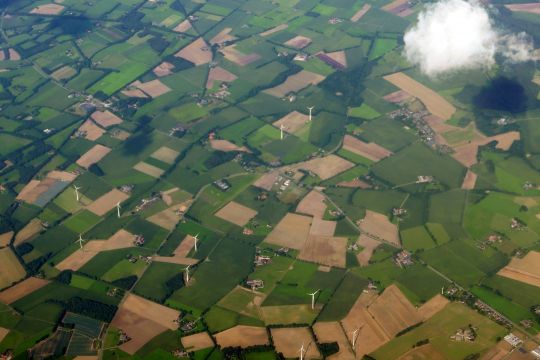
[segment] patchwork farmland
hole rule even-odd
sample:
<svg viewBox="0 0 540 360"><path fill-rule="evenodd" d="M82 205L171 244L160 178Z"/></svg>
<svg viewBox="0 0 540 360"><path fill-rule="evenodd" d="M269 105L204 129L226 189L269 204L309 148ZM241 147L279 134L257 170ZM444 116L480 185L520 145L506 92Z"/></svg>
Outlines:
<svg viewBox="0 0 540 360"><path fill-rule="evenodd" d="M540 71L538 67L539 5L506 0L466 3L486 16L500 37L499 48L515 39L532 46L527 55L512 48L512 57L529 61L505 61L499 53L487 67L470 67L433 78L410 55L410 31L420 25L438 2L337 0L282 1L262 0L68 0L42 1L20 0L1 2L0 41L0 358L147 359L426 359L529 359L540 344ZM466 27L448 26L440 38ZM455 51L446 51L440 61L451 61Z"/></svg>

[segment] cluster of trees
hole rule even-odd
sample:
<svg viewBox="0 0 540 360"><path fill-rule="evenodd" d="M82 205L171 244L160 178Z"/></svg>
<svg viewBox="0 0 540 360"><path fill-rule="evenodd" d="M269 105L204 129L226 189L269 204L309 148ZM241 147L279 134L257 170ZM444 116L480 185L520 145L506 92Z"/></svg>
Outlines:
<svg viewBox="0 0 540 360"><path fill-rule="evenodd" d="M52 302L57 304L63 307L67 311L75 313L96 319L106 322L111 322L118 308L117 306L113 305L106 304L98 301L77 297L73 297L66 301L52 300Z"/></svg>

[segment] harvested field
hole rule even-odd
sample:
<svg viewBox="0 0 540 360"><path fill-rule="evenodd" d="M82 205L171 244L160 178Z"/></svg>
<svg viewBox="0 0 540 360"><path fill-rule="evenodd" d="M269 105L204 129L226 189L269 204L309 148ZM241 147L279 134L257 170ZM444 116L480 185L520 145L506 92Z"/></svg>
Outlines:
<svg viewBox="0 0 540 360"><path fill-rule="evenodd" d="M540 252L531 251L523 258L513 258L507 266L498 272L498 275L529 284L535 286L540 287Z"/></svg>
<svg viewBox="0 0 540 360"><path fill-rule="evenodd" d="M279 170L275 170L265 174L258 179L253 183L253 186L260 188L264 190L270 191L280 175L280 171Z"/></svg>
<svg viewBox="0 0 540 360"><path fill-rule="evenodd" d="M300 347L304 344L304 348L307 349L304 359L316 359L321 358L321 354L319 352L309 328L305 327L297 327L293 328L271 328L271 333L276 351L283 354L285 358L297 358Z"/></svg>
<svg viewBox="0 0 540 360"><path fill-rule="evenodd" d="M340 237L326 236L310 235L305 245L301 250L298 256L299 259L333 267L346 268L346 260L347 238Z"/></svg>
<svg viewBox="0 0 540 360"><path fill-rule="evenodd" d="M406 92L402 90L397 91L389 94L383 97L385 100L389 102L398 104L406 101L410 99L411 95Z"/></svg>
<svg viewBox="0 0 540 360"><path fill-rule="evenodd" d="M540 14L540 3L536 2L537 3L532 3L512 4L508 4L504 5L506 8L512 11L519 12L525 12L535 14Z"/></svg>
<svg viewBox="0 0 540 360"><path fill-rule="evenodd" d="M335 221L323 220L319 218L315 217L313 220L310 230L310 235L328 236L332 237L334 235L337 224L337 222Z"/></svg>
<svg viewBox="0 0 540 360"><path fill-rule="evenodd" d="M392 155L392 152L379 145L375 143L367 143L360 140L350 135L345 135L343 141L343 149L347 150L364 157L368 159L376 162L388 156Z"/></svg>
<svg viewBox="0 0 540 360"><path fill-rule="evenodd" d="M186 235L186 236L173 253L176 256L182 257L186 257L194 246L195 241L194 237L190 235Z"/></svg>
<svg viewBox="0 0 540 360"><path fill-rule="evenodd" d="M8 246L12 239L14 234L14 231L10 231L8 232L7 232L0 234L0 247L4 247Z"/></svg>
<svg viewBox="0 0 540 360"><path fill-rule="evenodd" d="M283 45L297 49L302 49L308 46L313 41L309 38L304 36L298 35L287 41L283 44Z"/></svg>
<svg viewBox="0 0 540 360"><path fill-rule="evenodd" d="M283 125L285 132L289 133L294 134L301 130L309 120L309 116L301 113L297 111L293 111L280 119L273 123L273 127L274 126L279 129Z"/></svg>
<svg viewBox="0 0 540 360"><path fill-rule="evenodd" d="M361 266L368 266L372 255L375 249L382 243L364 234L361 234L358 239L357 244L363 248L362 251L357 254L357 258L358 262Z"/></svg>
<svg viewBox="0 0 540 360"><path fill-rule="evenodd" d="M17 257L11 248L6 247L1 249L0 250L0 289L2 289L12 285L12 284L21 280L26 276L26 272L24 268L19 261Z"/></svg>
<svg viewBox="0 0 540 360"><path fill-rule="evenodd" d="M350 19L350 21L355 22L359 21L366 13L370 10L371 6L370 4L364 4Z"/></svg>
<svg viewBox="0 0 540 360"><path fill-rule="evenodd" d="M469 169L468 169L463 181L461 188L466 190L470 190L474 189L476 183L477 177L477 176L474 172Z"/></svg>
<svg viewBox="0 0 540 360"><path fill-rule="evenodd" d="M31 204L35 204L38 206L43 206L66 187L69 183L76 179L77 175L70 172L60 171L55 170L48 173L43 180L31 180L21 191L17 196L17 200L21 200Z"/></svg>
<svg viewBox="0 0 540 360"><path fill-rule="evenodd" d="M152 261L164 263L168 263L172 264L183 265L187 266L188 265L193 265L197 264L200 260L195 259L191 258L178 257L174 256L153 256Z"/></svg>
<svg viewBox="0 0 540 360"><path fill-rule="evenodd" d="M369 312L381 327L389 338L393 338L399 332L422 321L422 319L413 305L408 300L396 285L390 285L368 308ZM426 313L431 314L428 310Z"/></svg>
<svg viewBox="0 0 540 360"><path fill-rule="evenodd" d="M0 327L0 343L4 340L7 335L9 334L10 330L2 327Z"/></svg>
<svg viewBox="0 0 540 360"><path fill-rule="evenodd" d="M133 247L134 245L135 236L127 231L122 229L118 231L107 240L92 240L83 245L83 248L76 251L56 265L56 268L62 271L67 270L77 271L99 253L101 252L126 248Z"/></svg>
<svg viewBox="0 0 540 360"><path fill-rule="evenodd" d="M232 201L215 213L215 217L216 216L224 220L234 224L242 227L246 225L251 219L257 215L257 211L256 211L238 203Z"/></svg>
<svg viewBox="0 0 540 360"><path fill-rule="evenodd" d="M496 148L506 151L510 148L514 141L520 141L520 133L517 131L511 131L509 132L489 137L487 137L477 132L475 140L461 144L457 144L453 146L455 151L451 156L465 166L469 167L477 163L478 148L487 144L493 141L497 142Z"/></svg>
<svg viewBox="0 0 540 360"><path fill-rule="evenodd" d="M51 171L47 174L48 179L49 178L54 179L60 181L70 182L74 181L77 177L77 174L70 172L66 171L62 171L55 170Z"/></svg>
<svg viewBox="0 0 540 360"><path fill-rule="evenodd" d="M207 332L202 332L187 336L181 338L181 342L183 346L187 351L192 352L212 347L214 347L214 343L212 339Z"/></svg>
<svg viewBox="0 0 540 360"><path fill-rule="evenodd" d="M381 9L398 16L403 17L410 15L413 11L412 12L411 6L408 0L396 0L386 5Z"/></svg>
<svg viewBox="0 0 540 360"><path fill-rule="evenodd" d="M55 71L51 74L51 77L58 81L70 78L78 73L77 72L76 70L70 66L64 66L59 69Z"/></svg>
<svg viewBox="0 0 540 360"><path fill-rule="evenodd" d="M168 62L163 62L159 65L157 66L153 69L153 73L157 76L162 77L174 74L173 73L174 65Z"/></svg>
<svg viewBox="0 0 540 360"><path fill-rule="evenodd" d="M15 49L11 48L8 50L9 60L13 61L17 61L21 60L21 56L20 55Z"/></svg>
<svg viewBox="0 0 540 360"><path fill-rule="evenodd" d="M174 205L162 211L147 218L147 220L159 226L171 231L175 228L178 223L183 217L183 215L187 210L191 201L178 205Z"/></svg>
<svg viewBox="0 0 540 360"><path fill-rule="evenodd" d="M129 138L131 134L128 132L124 130L119 129L115 129L111 131L110 136L119 140L123 141Z"/></svg>
<svg viewBox="0 0 540 360"><path fill-rule="evenodd" d="M304 214L310 215L317 218L322 219L326 210L325 196L316 190L312 190L300 201L296 209L296 212Z"/></svg>
<svg viewBox="0 0 540 360"><path fill-rule="evenodd" d="M522 197L515 197L513 200L513 202L519 205L523 205L528 207L530 208L534 207L538 205L538 201L533 197L528 197L524 196Z"/></svg>
<svg viewBox="0 0 540 360"><path fill-rule="evenodd" d="M129 195L117 189L114 189L103 195L97 199L87 207L88 210L99 216L103 216L104 215L111 210L116 207L117 203L120 202L120 203L128 199Z"/></svg>
<svg viewBox="0 0 540 360"><path fill-rule="evenodd" d="M418 82L402 72L398 72L384 77L383 78L404 91L417 98L424 104L430 113L444 120L449 120L456 110L456 108L441 96L431 89ZM407 1L405 0L397 0L400 1Z"/></svg>
<svg viewBox="0 0 540 360"><path fill-rule="evenodd" d="M214 87L216 81L219 82L231 83L237 79L236 75L218 66L210 69L206 86L207 89L210 89Z"/></svg>
<svg viewBox="0 0 540 360"><path fill-rule="evenodd" d="M43 279L34 277L30 277L19 283L1 292L0 293L0 302L8 305L15 302L20 299L43 287L51 281Z"/></svg>
<svg viewBox="0 0 540 360"><path fill-rule="evenodd" d="M184 20L173 29L173 31L182 33L185 32L189 31L192 27L191 22L190 24L189 20Z"/></svg>
<svg viewBox="0 0 540 360"><path fill-rule="evenodd" d="M64 9L64 6L58 4L51 3L47 4L40 5L34 8L29 12L33 14L46 15L57 15L61 13Z"/></svg>
<svg viewBox="0 0 540 360"><path fill-rule="evenodd" d="M261 55L254 53L248 54L244 54L235 48L236 44L231 45L219 50L223 55L226 59L239 65L244 66L261 59Z"/></svg>
<svg viewBox="0 0 540 360"><path fill-rule="evenodd" d="M87 140L94 141L100 138L105 132L102 128L96 125L92 120L88 119L79 127L78 132L85 135L82 136Z"/></svg>
<svg viewBox="0 0 540 360"><path fill-rule="evenodd" d="M217 343L221 348L232 347L238 347L245 348L253 346L269 345L270 343L266 328L262 327L247 326L243 325L239 325L214 335Z"/></svg>
<svg viewBox="0 0 540 360"><path fill-rule="evenodd" d="M342 187L357 188L366 189L371 188L371 185L357 178L350 181L343 181L337 184L337 185Z"/></svg>
<svg viewBox="0 0 540 360"><path fill-rule="evenodd" d="M501 360L508 359L515 360L522 359L520 356L516 359L512 357L509 358L508 356L511 351L513 352L514 348L511 345L504 341L500 341L496 346L492 348L483 355L480 359L483 360ZM528 360L531 358L524 357Z"/></svg>
<svg viewBox="0 0 540 360"><path fill-rule="evenodd" d="M361 231L372 237L376 239L380 239L390 243L396 246L401 247L398 230L397 226L391 222L386 215L381 214L374 212L370 210L366 210L366 214L364 219L358 221L358 225Z"/></svg>
<svg viewBox="0 0 540 360"><path fill-rule="evenodd" d="M368 293L362 293L357 300L345 318L341 322L350 343L352 343L352 335L355 330L359 329L357 336L357 340L355 344L355 349L357 357L360 358L364 355L372 352L390 340L390 339L378 323L372 318L371 314L367 311L367 307L377 298L377 294L373 291Z"/></svg>
<svg viewBox="0 0 540 360"><path fill-rule="evenodd" d="M153 261L172 263L183 265L192 265L196 264L199 260L186 257L194 246L195 239L192 235L187 235L173 252L173 256L168 257L166 256L154 256Z"/></svg>
<svg viewBox="0 0 540 360"><path fill-rule="evenodd" d="M316 158L291 166L286 167L285 170L289 169L294 170L303 170L312 172L318 176L322 180L326 180L335 176L355 166L353 163L340 157L332 154L325 157L320 157Z"/></svg>
<svg viewBox="0 0 540 360"><path fill-rule="evenodd" d="M148 98L148 95L147 95L141 90L137 88L128 88L130 89L123 90L120 92L124 95L128 97L137 98Z"/></svg>
<svg viewBox="0 0 540 360"><path fill-rule="evenodd" d="M155 79L144 83L137 81L131 84L130 87L135 87L142 91L146 94L152 98L156 98L169 92L171 89L160 81L159 79Z"/></svg>
<svg viewBox="0 0 540 360"><path fill-rule="evenodd" d="M42 180L31 180L22 190L17 197L18 200L22 200L30 204L34 204L38 199L41 196L55 186L58 181L50 178L46 178Z"/></svg>
<svg viewBox="0 0 540 360"><path fill-rule="evenodd" d="M144 162L139 162L132 168L138 171L148 175L155 178L159 178L166 171L157 167Z"/></svg>
<svg viewBox="0 0 540 360"><path fill-rule="evenodd" d="M132 294L128 294L120 307L111 323L111 325L124 331L131 339L130 341L121 345L120 349L132 355L153 338L168 329L175 330L178 328L178 324L174 322L180 316L180 312L150 301L138 296Z"/></svg>
<svg viewBox="0 0 540 360"><path fill-rule="evenodd" d="M173 164L178 156L179 152L170 148L163 146L150 155L154 158L156 159L169 164Z"/></svg>
<svg viewBox="0 0 540 360"><path fill-rule="evenodd" d="M110 112L111 111L105 110L107 111L96 111L92 113L91 118L99 125L105 128L111 127L112 126L117 125L123 122L121 118Z"/></svg>
<svg viewBox="0 0 540 360"><path fill-rule="evenodd" d="M340 68L347 68L348 63L345 51L341 50L343 51L339 51L328 53L324 54L342 67Z"/></svg>
<svg viewBox="0 0 540 360"><path fill-rule="evenodd" d="M97 163L109 153L111 149L107 147L100 144L96 144L96 145L80 157L76 162L78 165L87 169L92 165Z"/></svg>
<svg viewBox="0 0 540 360"><path fill-rule="evenodd" d="M14 246L17 246L29 240L42 231L43 229L41 221L37 218L34 218L24 227L16 234L14 242Z"/></svg>
<svg viewBox="0 0 540 360"><path fill-rule="evenodd" d="M174 202L172 194L180 190L178 187L174 187L174 188L168 190L161 193L162 200L168 205L170 206L173 205Z"/></svg>
<svg viewBox="0 0 540 360"><path fill-rule="evenodd" d="M314 73L306 70L303 70L298 73L290 76L281 84L272 88L264 90L264 92L270 95L280 98L284 97L289 94L297 92L311 85L316 85L324 80L325 76Z"/></svg>
<svg viewBox="0 0 540 360"><path fill-rule="evenodd" d="M275 227L270 234L266 237L265 242L272 244L299 250L303 248L308 237L312 219L311 217L296 214L292 213L288 213Z"/></svg>
<svg viewBox="0 0 540 360"><path fill-rule="evenodd" d="M439 136L437 139L439 142L446 143L446 139L440 135L449 131L462 130L462 129L448 124L442 119L434 115L429 115L424 118L428 124Z"/></svg>
<svg viewBox="0 0 540 360"><path fill-rule="evenodd" d="M450 301L442 295L437 294L417 309L418 314L423 321L427 320L440 311L450 303Z"/></svg>
<svg viewBox="0 0 540 360"><path fill-rule="evenodd" d="M355 357L351 349L351 347L347 338L343 331L342 325L338 322L318 322L313 325L313 330L316 336L319 343L328 343L337 342L339 346L339 352L335 354L328 357L328 359L337 360L345 360L354 359Z"/></svg>
<svg viewBox="0 0 540 360"><path fill-rule="evenodd" d="M197 66L201 65L206 64L212 61L212 52L210 48L203 38L200 37L184 48L175 54L175 57L179 57L191 62Z"/></svg>
<svg viewBox="0 0 540 360"><path fill-rule="evenodd" d="M260 36L265 37L269 36L280 31L284 30L288 28L288 24L280 24L280 25L260 33Z"/></svg>
<svg viewBox="0 0 540 360"><path fill-rule="evenodd" d="M209 141L209 142L212 149L227 152L235 151L246 152L250 152L249 149L244 146L240 147L233 143L227 140L217 139L213 139Z"/></svg>
<svg viewBox="0 0 540 360"><path fill-rule="evenodd" d="M220 44L224 44L222 43L233 41L237 39L237 38L229 34L232 30L232 28L228 27L226 28L225 28L215 36L209 41L211 45Z"/></svg>

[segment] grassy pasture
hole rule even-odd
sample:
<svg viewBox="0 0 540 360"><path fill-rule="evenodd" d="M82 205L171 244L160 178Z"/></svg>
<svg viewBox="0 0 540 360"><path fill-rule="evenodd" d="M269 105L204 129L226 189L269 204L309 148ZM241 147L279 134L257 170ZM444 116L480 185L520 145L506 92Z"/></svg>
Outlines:
<svg viewBox="0 0 540 360"><path fill-rule="evenodd" d="M193 283L177 291L168 299L167 304L176 307L186 306L189 308L194 308L202 311L210 307L239 283L242 279L248 275L254 254L254 248L240 240L227 237L222 239L209 256L210 261L206 261L197 266L192 273Z"/></svg>
<svg viewBox="0 0 540 360"><path fill-rule="evenodd" d="M417 227L411 228L400 232L401 239L404 247L409 250L414 251L422 249L428 249L436 246L436 245L431 236L424 226L419 226Z"/></svg>
<svg viewBox="0 0 540 360"><path fill-rule="evenodd" d="M373 173L378 177L395 185L404 185L416 182L418 176L425 175L433 176L439 182L451 188L460 188L465 172L465 168L456 161L447 155L439 155L421 143L415 143L395 154L395 155L382 160L373 166Z"/></svg>

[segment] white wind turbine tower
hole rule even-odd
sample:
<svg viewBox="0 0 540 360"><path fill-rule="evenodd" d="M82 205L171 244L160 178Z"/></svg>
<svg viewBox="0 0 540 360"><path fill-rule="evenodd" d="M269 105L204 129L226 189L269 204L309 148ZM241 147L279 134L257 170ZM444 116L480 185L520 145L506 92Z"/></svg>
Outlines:
<svg viewBox="0 0 540 360"><path fill-rule="evenodd" d="M199 240L198 238L199 234L195 234L197 235L193 236L194 242L194 251L197 252L198 250L198 240Z"/></svg>
<svg viewBox="0 0 540 360"><path fill-rule="evenodd" d="M359 333L360 328L357 328L357 329L353 331L352 336L352 345L353 351L355 351L355 347L356 343Z"/></svg>
<svg viewBox="0 0 540 360"><path fill-rule="evenodd" d="M82 188L75 185L74 186L76 198L76 200L78 203L80 199L79 195L79 191L77 191L81 189Z"/></svg>
<svg viewBox="0 0 540 360"><path fill-rule="evenodd" d="M313 120L312 119L312 111L314 108L314 106L310 106L312 107L307 107L307 108L309 111L309 121Z"/></svg>
<svg viewBox="0 0 540 360"><path fill-rule="evenodd" d="M120 218L121 216L120 209L121 211L120 201L118 201L116 205L117 209L117 217Z"/></svg>
<svg viewBox="0 0 540 360"><path fill-rule="evenodd" d="M314 310L315 300L315 298L316 294L321 290L319 289L313 293L307 294L310 295L312 297L311 302L311 309Z"/></svg>
<svg viewBox="0 0 540 360"><path fill-rule="evenodd" d="M304 343L302 343L302 345L299 351L300 353L300 360L303 360L305 352Z"/></svg>
<svg viewBox="0 0 540 360"><path fill-rule="evenodd" d="M78 243L79 243L80 250L83 250L83 245L84 239L83 241L82 236L83 235L79 234L79 239L75 241Z"/></svg>
<svg viewBox="0 0 540 360"><path fill-rule="evenodd" d="M284 126L282 123L280 126L280 139L283 140L284 136Z"/></svg>
<svg viewBox="0 0 540 360"><path fill-rule="evenodd" d="M191 265L188 265L185 269L186 285L189 283L189 269Z"/></svg>

